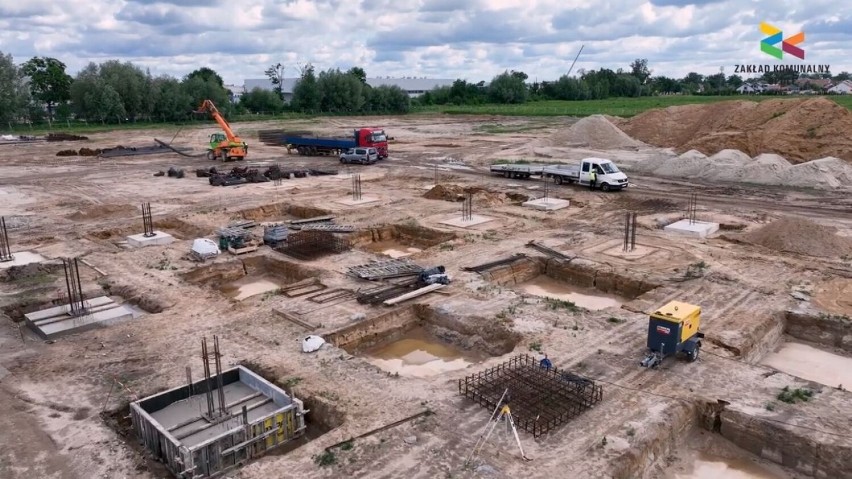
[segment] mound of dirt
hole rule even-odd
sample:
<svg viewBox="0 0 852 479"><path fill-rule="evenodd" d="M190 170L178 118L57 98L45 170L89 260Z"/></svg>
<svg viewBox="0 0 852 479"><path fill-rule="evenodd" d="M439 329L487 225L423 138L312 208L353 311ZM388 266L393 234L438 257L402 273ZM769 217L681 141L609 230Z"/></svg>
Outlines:
<svg viewBox="0 0 852 479"><path fill-rule="evenodd" d="M80 221L98 219L120 216L130 218L136 216L141 216L140 210L136 207L128 204L121 204L117 205L98 205L79 210L72 214L67 216L69 220Z"/></svg>
<svg viewBox="0 0 852 479"><path fill-rule="evenodd" d="M806 219L794 217L783 217L755 231L745 234L741 238L745 241L779 251L790 252L814 256L827 257L837 257L852 254L852 238L843 237L836 234L836 228L821 225Z"/></svg>
<svg viewBox="0 0 852 479"><path fill-rule="evenodd" d="M57 151L56 155L61 157L64 156L77 156L77 154L78 154L76 150L62 150L58 152Z"/></svg>
<svg viewBox="0 0 852 479"><path fill-rule="evenodd" d="M774 153L784 156L794 164L831 155L852 163L852 112L831 100L825 98L796 99L776 99L759 102L738 100L707 104L678 106L648 111L629 119L619 121L619 128L634 138L660 147L674 147L679 153L694 149L710 156L726 149L736 149L753 156L765 153Z"/></svg>
<svg viewBox="0 0 852 479"><path fill-rule="evenodd" d="M592 148L603 149L635 148L645 146L642 142L633 139L615 125L606 117L602 115L593 115L581 119L567 129L554 133L545 141L550 146L559 147L573 145L584 145Z"/></svg>
<svg viewBox="0 0 852 479"><path fill-rule="evenodd" d="M429 199L457 202L461 202L465 201L468 193L472 193L473 205L486 207L499 205L507 203L515 203L526 201L529 197L525 195L512 193L496 193L483 188L475 187L464 187L457 185L444 185L440 184L435 186L425 193L423 197Z"/></svg>

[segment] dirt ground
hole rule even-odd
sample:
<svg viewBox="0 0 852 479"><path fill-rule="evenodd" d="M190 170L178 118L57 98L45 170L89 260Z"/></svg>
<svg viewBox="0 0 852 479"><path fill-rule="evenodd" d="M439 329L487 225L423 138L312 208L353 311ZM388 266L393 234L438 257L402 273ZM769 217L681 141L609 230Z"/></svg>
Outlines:
<svg viewBox="0 0 852 479"><path fill-rule="evenodd" d="M0 214L4 215L13 252L30 251L49 259L80 256L84 292L134 303L144 314L133 320L44 342L20 321L22 313L47 307L63 293L62 267L0 275L0 403L0 478L169 478L166 469L143 453L127 425L127 402L185 383L185 366L200 374L200 338L219 336L225 365L248 364L295 395L316 404L310 440L289 452L267 455L227 475L240 478L287 477L452 478L459 477L712 477L689 471L698 450L736 463L756 463L777 477L804 477L836 466L851 471L850 455L835 458L832 451L852 451L852 393L832 385L818 385L761 365L759 360L785 340L784 312L804 302L820 314L852 317L852 256L840 253L791 253L749 242L749 234L786 216L800 217L852 238L852 192L709 183L631 175L627 191L606 193L568 185L548 185L548 195L569 200L569 208L547 213L522 207L522 199L543 196L543 182L490 176L486 166L498 159L571 162L587 156L608 157L618 164L656 158L672 152L648 145L596 150L586 145L550 146L546 140L576 122L570 118L533 119L439 116L370 118L391 136L390 158L372 166L340 166L334 158L289 156L285 149L259 144L255 131L270 128L305 129L337 134L361 125L362 118L339 118L283 123L240 123L235 129L250 142L250 164L339 167L340 175L291 179L281 182L215 188L193 174L195 168L215 166L207 160L166 155L109 158L55 156L61 149L153 145L153 138L170 139L176 132L161 130L91 134L89 141L5 146L0 151ZM329 288L359 289L370 285L345 275L348 267L380 259L382 248L414 251L409 258L426 267L445 265L452 285L414 301L448 313L462 323L496 325L516 339L514 350L451 372L428 377L391 376L358 355L328 344L312 355L300 352L305 329L273 311L280 308L315 326L319 335L393 310L346 300L321 305L269 291L238 302L227 291L228 271L257 271L257 278L287 283L314 276ZM497 433L471 465L464 465L491 412L459 396L457 379L504 362L515 354L542 352L558 366L592 378L604 387L604 401L538 440L521 431L521 441L531 461L522 461L512 438ZM360 230L353 250L310 261L294 260L266 247L244 256L223 255L200 266L187 257L194 238L215 238L216 229L238 220L281 221L302 215L321 210ZM546 255L526 246L532 240L574 258L570 266L615 276L622 285L604 293L622 296L620 309L563 309L523 292L514 282L462 270L520 252L544 262ZM647 313L673 299L701 305L705 347L696 363L670 358L656 371L638 367L645 354ZM737 414L778 427L774 434L758 435L715 433L707 405L719 403ZM698 194L698 220L720 222L721 231L704 240L668 234L661 227L683 216L691 194ZM140 205L150 201L156 228L176 237L171 245L131 249L124 236L143 232ZM462 216L457 194L431 199L423 196L437 184L452 192L476 191L472 213L492 219L475 227L457 228L441 222ZM356 441L352 450L335 449L335 464L323 467L314 460L328 446L428 409L434 413ZM818 462L779 460L785 443L803 441L820 450ZM173 143L201 149L214 126L180 131ZM638 213L637 249L622 252L624 214ZM349 173L361 174L363 195L378 201L352 207L339 202L351 197ZM789 404L775 400L784 387L815 389L816 395L806 403ZM434 230L429 239L378 234L386 225ZM183 179L152 176L171 167L186 169ZM833 346L833 352L852 355L852 340ZM707 434L724 443L707 446ZM652 285L632 290L629 283Z"/></svg>

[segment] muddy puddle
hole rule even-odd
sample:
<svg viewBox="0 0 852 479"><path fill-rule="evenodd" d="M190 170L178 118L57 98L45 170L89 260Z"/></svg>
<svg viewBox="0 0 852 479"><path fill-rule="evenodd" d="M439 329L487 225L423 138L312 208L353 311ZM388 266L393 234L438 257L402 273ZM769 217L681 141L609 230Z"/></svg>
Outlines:
<svg viewBox="0 0 852 479"><path fill-rule="evenodd" d="M669 478L676 479L786 479L790 476L750 460L725 458L709 454L698 452L692 459L692 463L685 467L688 471L673 473Z"/></svg>
<svg viewBox="0 0 852 479"><path fill-rule="evenodd" d="M852 387L852 358L831 353L805 344L793 342L786 342L776 351L768 354L760 363L797 377L832 387L836 387L841 384L846 388Z"/></svg>
<svg viewBox="0 0 852 479"><path fill-rule="evenodd" d="M370 363L392 374L398 374L405 377L427 377L463 369L486 358L464 351L440 340L424 329L418 327L407 332L397 340L365 350L361 354Z"/></svg>
<svg viewBox="0 0 852 479"><path fill-rule="evenodd" d="M620 307L625 300L614 295L605 294L593 289L578 288L556 280L544 275L540 275L534 279L520 283L516 286L524 293L541 297L547 297L566 301L570 301L580 307L591 310L599 310L614 307Z"/></svg>
<svg viewBox="0 0 852 479"><path fill-rule="evenodd" d="M273 291L280 288L280 284L268 277L246 276L238 280L227 283L220 287L220 291L224 294L238 301L244 300L250 297Z"/></svg>

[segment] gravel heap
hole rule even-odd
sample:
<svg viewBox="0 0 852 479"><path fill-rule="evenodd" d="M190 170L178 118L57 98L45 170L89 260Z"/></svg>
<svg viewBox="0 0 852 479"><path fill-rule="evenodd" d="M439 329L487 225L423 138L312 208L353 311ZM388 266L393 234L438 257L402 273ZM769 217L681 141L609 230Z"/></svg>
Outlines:
<svg viewBox="0 0 852 479"><path fill-rule="evenodd" d="M852 238L836 235L836 228L821 225L806 219L795 217L784 217L754 231L743 235L742 239L750 243L763 246L777 251L790 252L813 256L828 257L837 257L852 254Z"/></svg>

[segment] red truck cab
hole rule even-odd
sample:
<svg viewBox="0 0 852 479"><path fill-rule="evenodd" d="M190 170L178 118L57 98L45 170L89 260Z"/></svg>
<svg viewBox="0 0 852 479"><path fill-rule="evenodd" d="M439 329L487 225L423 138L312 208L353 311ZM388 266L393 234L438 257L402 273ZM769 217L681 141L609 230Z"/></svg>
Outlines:
<svg viewBox="0 0 852 479"><path fill-rule="evenodd" d="M378 127L370 127L368 128L362 128L355 130L355 134L357 146L366 147L373 147L377 149L379 159L386 159L388 156L388 145L387 136L384 130Z"/></svg>

